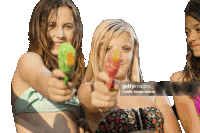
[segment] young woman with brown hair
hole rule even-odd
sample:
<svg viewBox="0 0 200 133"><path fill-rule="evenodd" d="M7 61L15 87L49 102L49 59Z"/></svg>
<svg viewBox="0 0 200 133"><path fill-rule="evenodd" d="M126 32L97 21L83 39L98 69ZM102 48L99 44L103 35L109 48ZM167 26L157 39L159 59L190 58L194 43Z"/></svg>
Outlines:
<svg viewBox="0 0 200 133"><path fill-rule="evenodd" d="M37 4L33 11L29 25L29 39L30 43L28 52L22 55L19 60L11 83L12 89L12 99L13 111L17 132L47 132L51 133L67 132L78 132L77 120L80 116L80 106L75 95L72 99L71 95L73 91L78 89L81 83L84 74L85 68L84 58L82 52L82 44L83 30L79 10L71 0L40 0ZM60 70L58 68L58 62L57 58L59 46L64 42L70 42L77 52L74 78L73 76L66 86L60 78L64 78L65 74Z"/></svg>

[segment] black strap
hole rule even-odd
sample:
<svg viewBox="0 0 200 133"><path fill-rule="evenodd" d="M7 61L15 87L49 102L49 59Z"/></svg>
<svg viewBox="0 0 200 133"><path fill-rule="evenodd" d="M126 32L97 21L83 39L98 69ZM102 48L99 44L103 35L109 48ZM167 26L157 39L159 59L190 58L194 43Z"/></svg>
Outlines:
<svg viewBox="0 0 200 133"><path fill-rule="evenodd" d="M178 121L179 119L175 105L175 103L172 107L172 108L177 119Z"/></svg>
<svg viewBox="0 0 200 133"><path fill-rule="evenodd" d="M144 119L143 109L141 108L139 108L140 115L142 122L143 126L143 130L146 130L145 117Z"/></svg>

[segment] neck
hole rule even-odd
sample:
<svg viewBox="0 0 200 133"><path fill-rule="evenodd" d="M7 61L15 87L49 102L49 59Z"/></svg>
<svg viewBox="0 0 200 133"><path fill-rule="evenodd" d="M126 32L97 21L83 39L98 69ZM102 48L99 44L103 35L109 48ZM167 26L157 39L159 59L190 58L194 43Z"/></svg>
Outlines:
<svg viewBox="0 0 200 133"><path fill-rule="evenodd" d="M195 59L195 63L198 70L200 67L200 57L196 57Z"/></svg>

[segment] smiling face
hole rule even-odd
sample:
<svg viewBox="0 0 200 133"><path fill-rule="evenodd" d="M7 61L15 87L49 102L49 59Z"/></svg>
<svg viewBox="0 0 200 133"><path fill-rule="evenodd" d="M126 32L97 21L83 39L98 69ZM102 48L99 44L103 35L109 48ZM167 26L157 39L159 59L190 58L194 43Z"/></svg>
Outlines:
<svg viewBox="0 0 200 133"><path fill-rule="evenodd" d="M200 22L195 19L194 18L190 16L186 16L185 21L185 32L187 36L187 42L188 44L192 50L195 57L200 57Z"/></svg>
<svg viewBox="0 0 200 133"><path fill-rule="evenodd" d="M67 6L63 6L58 8L57 17L58 18L52 17L49 18L48 28L49 34L54 43L54 45L51 51L53 55L58 55L58 49L60 45L64 42L73 43L73 39L74 33L73 27L72 10ZM52 16L52 14L55 12L53 11L52 10L49 16Z"/></svg>
<svg viewBox="0 0 200 133"><path fill-rule="evenodd" d="M130 33L124 32L119 35L120 36L113 37L110 41L108 45L106 56L107 56L107 55L112 48L112 47L116 46L115 47L121 48L122 54L121 62L120 67L117 74L115 79L117 79L121 81L128 79L127 78L127 74L129 69L131 65L131 63L133 56L134 41L131 38L129 34Z"/></svg>

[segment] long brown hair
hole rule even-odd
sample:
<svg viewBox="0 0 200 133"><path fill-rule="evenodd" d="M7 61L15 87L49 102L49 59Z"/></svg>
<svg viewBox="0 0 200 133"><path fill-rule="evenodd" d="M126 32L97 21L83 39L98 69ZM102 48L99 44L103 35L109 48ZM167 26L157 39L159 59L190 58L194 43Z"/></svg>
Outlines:
<svg viewBox="0 0 200 133"><path fill-rule="evenodd" d="M51 11L54 11L53 16L57 16L57 11L60 6L68 6L72 11L74 33L74 37L72 45L73 45L76 50L77 53L75 70L75 74L72 80L73 81L75 82L76 89L77 87L78 89L84 75L85 69L84 57L82 51L82 45L83 29L82 22L80 16L79 10L78 9L75 5L72 0L40 0L37 4L33 11L29 25L29 34L28 32L30 44L28 50L28 52L34 52L41 56L46 67L51 71L56 68L58 68L58 62L57 58L49 51L53 48L53 42L48 33L48 23L49 19L47 18L52 17L50 14Z"/></svg>
<svg viewBox="0 0 200 133"><path fill-rule="evenodd" d="M183 82L185 78L188 82L195 82L200 80L200 73L198 65L200 64L200 59L199 57L195 57L191 49L190 48L189 44L187 44L187 53L186 57L187 61L186 65L183 71ZM189 16L188 15L192 17L198 21L200 22L200 0L190 0L185 10L185 16Z"/></svg>

